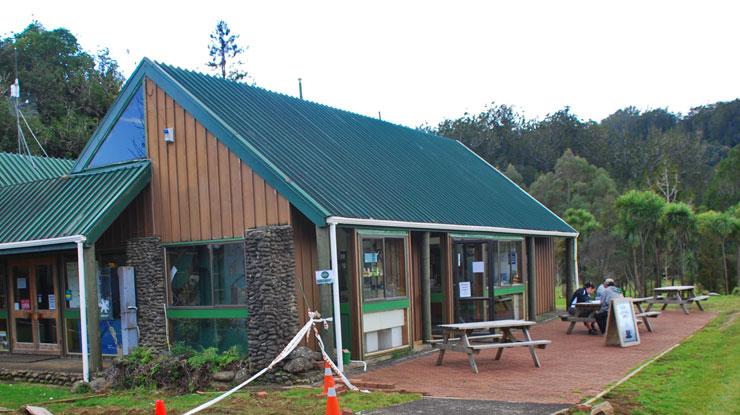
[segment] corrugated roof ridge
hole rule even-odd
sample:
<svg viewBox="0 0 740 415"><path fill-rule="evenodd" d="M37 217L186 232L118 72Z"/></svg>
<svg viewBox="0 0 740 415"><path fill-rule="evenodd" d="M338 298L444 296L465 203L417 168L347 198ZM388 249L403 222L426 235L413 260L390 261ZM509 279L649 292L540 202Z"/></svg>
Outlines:
<svg viewBox="0 0 740 415"><path fill-rule="evenodd" d="M240 87L253 88L260 91L286 98L295 102L296 104L303 105L307 104L325 109L363 118L373 122L409 130L420 135L426 136L430 138L456 141L455 139L430 133L426 131L400 124L395 123L339 108L307 99L303 99L292 96L286 93L279 92L255 85L251 85L231 80L221 78L215 75L205 73L172 65L157 61L152 61L157 65L166 68L208 78L218 82L223 82L240 86Z"/></svg>

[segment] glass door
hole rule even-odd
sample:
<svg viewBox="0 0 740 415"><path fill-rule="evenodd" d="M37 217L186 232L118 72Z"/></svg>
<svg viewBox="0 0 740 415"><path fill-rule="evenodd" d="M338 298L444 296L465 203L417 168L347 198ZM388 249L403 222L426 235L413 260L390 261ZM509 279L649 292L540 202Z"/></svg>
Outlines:
<svg viewBox="0 0 740 415"><path fill-rule="evenodd" d="M58 289L54 271L53 261L49 259L15 262L9 263L12 300L12 305L11 313L14 337L13 342L13 351L24 353L52 353L56 354L60 353L59 330L59 315L57 302L58 296Z"/></svg>
<svg viewBox="0 0 740 415"><path fill-rule="evenodd" d="M491 298L489 288L489 267L487 243L483 242L455 242L453 253L453 269L455 300L455 321L459 323L467 322L486 321L490 319Z"/></svg>

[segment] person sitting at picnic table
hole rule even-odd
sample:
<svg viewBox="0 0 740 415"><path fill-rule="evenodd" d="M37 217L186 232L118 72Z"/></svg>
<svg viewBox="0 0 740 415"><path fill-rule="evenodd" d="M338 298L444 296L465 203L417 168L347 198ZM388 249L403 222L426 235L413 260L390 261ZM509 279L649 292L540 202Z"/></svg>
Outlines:
<svg viewBox="0 0 740 415"><path fill-rule="evenodd" d="M576 316L577 311L576 307L576 303L582 303L589 302L595 290L595 288L592 282L586 282L583 287L576 290L570 298L568 312L571 315ZM595 327L595 323L588 323L584 321L583 324L588 329L588 333L596 336L597 332ZM580 313L577 317L587 317L590 315L590 311L586 310Z"/></svg>
<svg viewBox="0 0 740 415"><path fill-rule="evenodd" d="M593 315L598 324L601 334L604 334L606 329L606 322L608 315L611 299L623 297L621 289L617 288L613 279L609 278L605 280L606 288L601 297L601 309Z"/></svg>
<svg viewBox="0 0 740 415"><path fill-rule="evenodd" d="M610 278L606 278L603 283L599 285L596 291L596 295L595 300L600 300L602 296L604 291L607 287L607 284L609 281L614 282L614 280Z"/></svg>

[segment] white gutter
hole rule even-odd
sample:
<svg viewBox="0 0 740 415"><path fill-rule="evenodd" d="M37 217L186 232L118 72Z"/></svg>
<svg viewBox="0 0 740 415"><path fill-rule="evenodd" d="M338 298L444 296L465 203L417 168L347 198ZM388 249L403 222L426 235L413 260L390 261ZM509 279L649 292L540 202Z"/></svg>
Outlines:
<svg viewBox="0 0 740 415"><path fill-rule="evenodd" d="M81 332L83 373L83 380L88 383L90 379L89 368L88 336L87 325L86 306L85 277L83 249L83 244L86 240L86 237L82 235L70 236L27 241L0 243L0 251L4 250L35 247L72 243L77 244L78 268L78 278L80 301Z"/></svg>
<svg viewBox="0 0 740 415"><path fill-rule="evenodd" d="M353 218L331 216L326 219L327 224L333 225L337 224L363 226L371 226L429 230L446 231L480 232L497 233L504 233L524 235L550 236L563 237L578 237L578 232L567 232L536 230L509 228L450 224L415 222Z"/></svg>
<svg viewBox="0 0 740 415"><path fill-rule="evenodd" d="M331 262L331 266L334 276L334 282L332 283L333 301L333 320L335 331L335 344L337 359L336 364L340 372L343 372L343 356L342 335L341 324L340 305L338 260L336 232L336 223L330 223L330 240Z"/></svg>

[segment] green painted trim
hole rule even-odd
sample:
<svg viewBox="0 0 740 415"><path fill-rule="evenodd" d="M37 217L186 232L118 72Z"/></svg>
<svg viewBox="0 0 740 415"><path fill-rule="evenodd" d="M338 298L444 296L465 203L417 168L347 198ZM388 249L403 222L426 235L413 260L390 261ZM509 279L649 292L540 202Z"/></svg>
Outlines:
<svg viewBox="0 0 740 415"><path fill-rule="evenodd" d="M372 228L356 228L357 232L360 236L376 236L399 237L406 237L409 235L407 230L382 229Z"/></svg>
<svg viewBox="0 0 740 415"><path fill-rule="evenodd" d="M453 233L450 233L450 237L454 239L484 239L488 240L509 241L522 241L525 239L523 237L509 234L496 234L488 233L466 232L457 232Z"/></svg>
<svg viewBox="0 0 740 415"><path fill-rule="evenodd" d="M442 303L444 300L444 294L442 293L431 293L431 302L434 303Z"/></svg>
<svg viewBox="0 0 740 415"><path fill-rule="evenodd" d="M340 303L340 313L343 314L349 314L350 310L349 303Z"/></svg>
<svg viewBox="0 0 740 415"><path fill-rule="evenodd" d="M8 318L8 314L6 310L0 310L0 319L6 319Z"/></svg>
<svg viewBox="0 0 740 415"><path fill-rule="evenodd" d="M151 164L148 160L140 163L146 163L146 167L130 179L129 182L121 186L122 192L114 198L112 204L102 212L102 216L90 219L88 222L90 227L84 233L88 239L84 242L86 246L92 246L100 237L149 183L151 178ZM139 167L130 167L134 169Z"/></svg>
<svg viewBox="0 0 740 415"><path fill-rule="evenodd" d="M240 242L244 242L244 238L221 238L223 239L205 240L200 240L180 242L176 242L161 244L166 248L172 247L189 246L197 245L216 244L222 244Z"/></svg>
<svg viewBox="0 0 740 415"><path fill-rule="evenodd" d="M65 244L58 244L39 246L20 248L5 250L0 250L0 256L20 254L29 253L48 252L57 251L72 250L76 249L76 243L67 243Z"/></svg>
<svg viewBox="0 0 740 415"><path fill-rule="evenodd" d="M401 299L383 300L373 301L364 303L362 307L362 313L368 313L394 310L408 308L410 307L410 300L407 298L399 298Z"/></svg>
<svg viewBox="0 0 740 415"><path fill-rule="evenodd" d="M63 313L63 317L66 319L80 319L80 311L77 307L77 309L65 309Z"/></svg>
<svg viewBox="0 0 740 415"><path fill-rule="evenodd" d="M170 319L233 319L248 318L248 311L245 306L244 308L167 308L167 317Z"/></svg>
<svg viewBox="0 0 740 415"><path fill-rule="evenodd" d="M494 296L498 296L512 294L517 294L525 292L525 286L523 284L519 284L515 285L502 287L493 287Z"/></svg>

